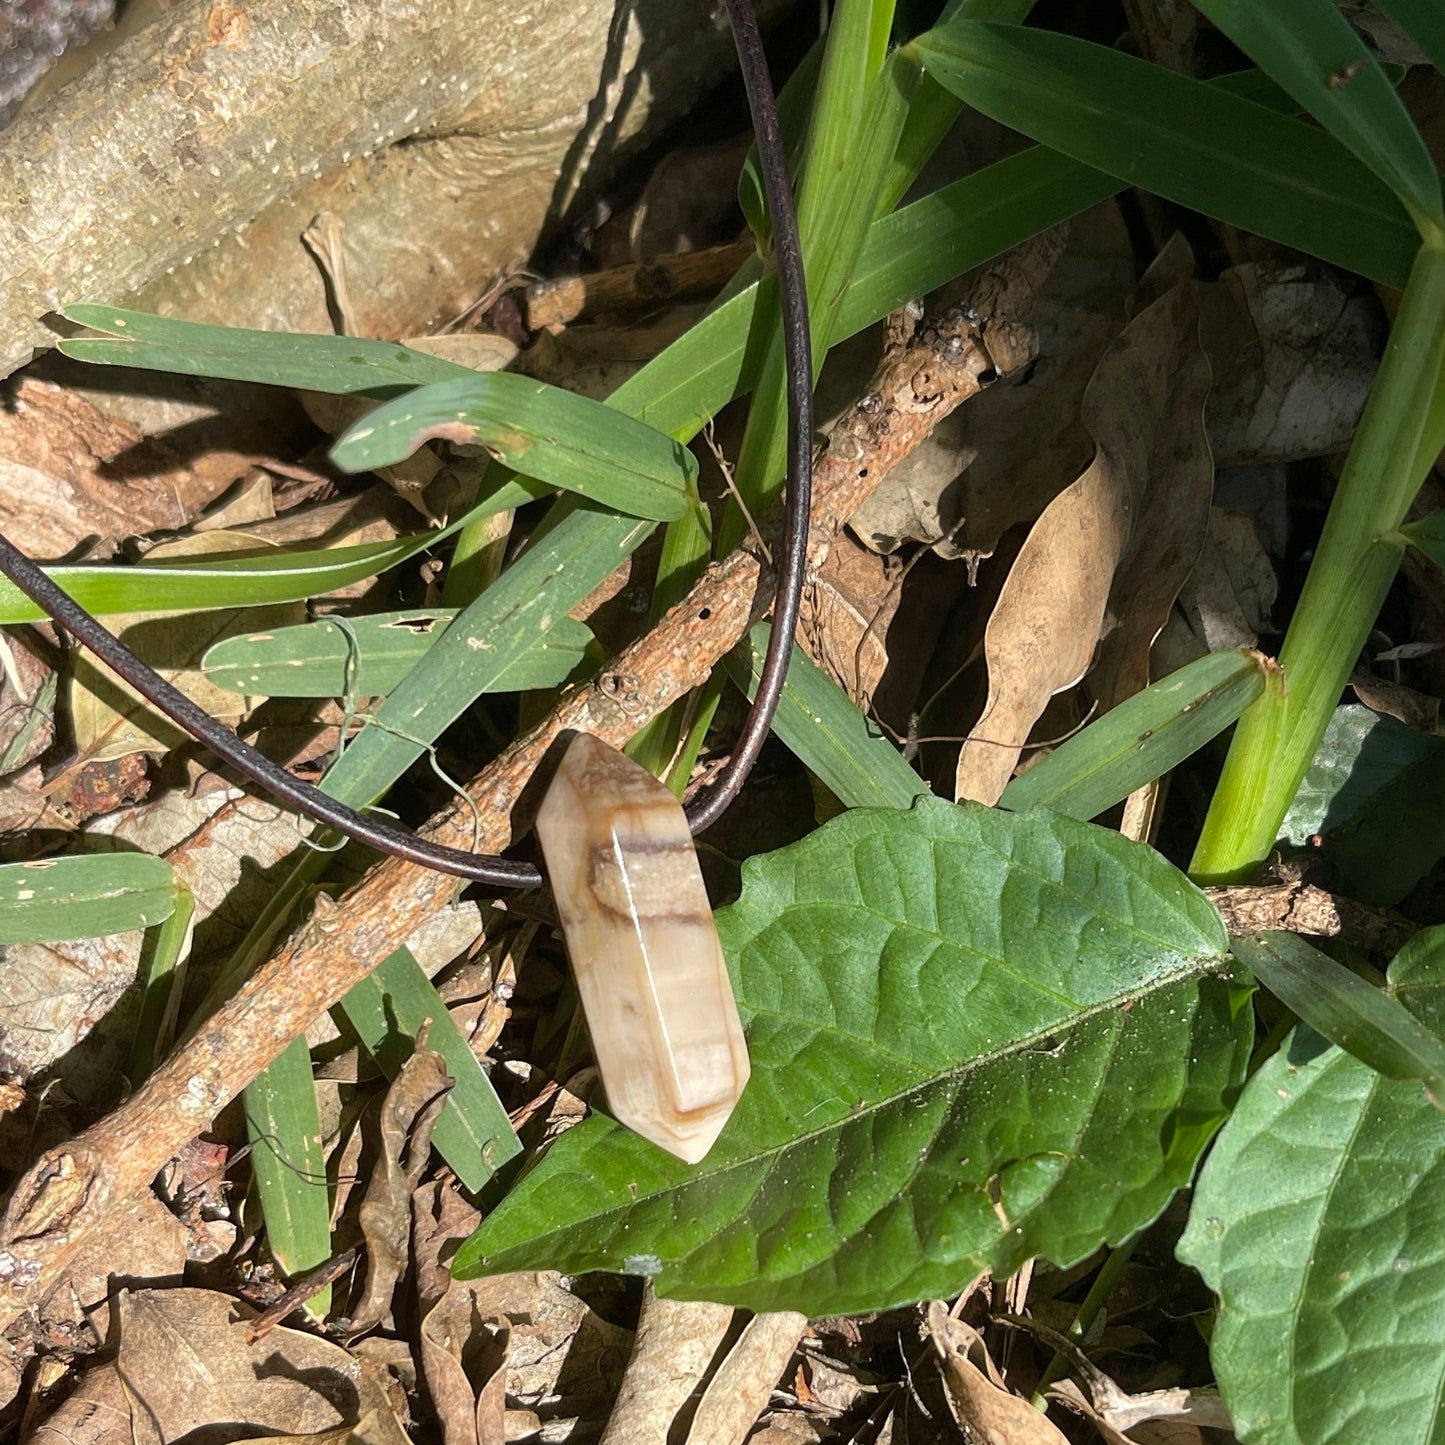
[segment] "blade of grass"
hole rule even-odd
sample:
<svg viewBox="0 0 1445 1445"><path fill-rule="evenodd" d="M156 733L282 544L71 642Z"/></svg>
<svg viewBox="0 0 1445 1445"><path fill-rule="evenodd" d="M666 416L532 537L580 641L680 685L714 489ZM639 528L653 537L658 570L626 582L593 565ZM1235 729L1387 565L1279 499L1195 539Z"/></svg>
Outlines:
<svg viewBox="0 0 1445 1445"><path fill-rule="evenodd" d="M1287 686L1282 704L1264 696L1242 714L1190 868L1198 881L1228 884L1247 876L1267 856L1397 570L1404 546L1394 539L1434 457L1420 446L1436 415L1435 400L1445 380L1445 250L1420 249L1279 658Z"/></svg>
<svg viewBox="0 0 1445 1445"><path fill-rule="evenodd" d="M917 797L930 793L927 784L847 696L802 650L795 647L784 691L772 730L846 807L877 807L908 808ZM726 662L730 677L752 698L771 631L765 623L752 628L744 645L729 655Z"/></svg>
<svg viewBox="0 0 1445 1445"><path fill-rule="evenodd" d="M178 878L175 882L176 905L173 912L157 927L147 932L140 972L143 994L131 1055L129 1081L133 1088L145 1080L173 1041L185 975L185 959L189 953L194 919L194 897Z"/></svg>
<svg viewBox="0 0 1445 1445"><path fill-rule="evenodd" d="M521 1144L495 1091L449 1011L410 950L404 947L389 955L366 980L348 993L339 1008L386 1076L393 1079L414 1050L421 1025L430 1022L426 1045L443 1056L455 1084L437 1120L431 1142L468 1190L480 1191L499 1168L521 1152Z"/></svg>
<svg viewBox="0 0 1445 1445"><path fill-rule="evenodd" d="M1331 135L1218 87L1202 84L1130 56L1059 33L958 19L921 37L912 45L934 77L991 117L1091 166L1194 209L1393 285L1408 271L1419 238L1395 194Z"/></svg>
<svg viewBox="0 0 1445 1445"><path fill-rule="evenodd" d="M51 942L108 935L151 927L166 920L177 907L178 885L169 863L145 853L114 852L62 857L32 862L0 865L0 945Z"/></svg>
<svg viewBox="0 0 1445 1445"><path fill-rule="evenodd" d="M272 550L242 557L232 554L212 562L158 562L128 567L105 565L54 566L44 569L59 586L94 615L234 608L308 599L374 576L435 546L444 533L418 533L388 542L359 544L331 549ZM0 624L42 620L46 615L6 579L0 578Z"/></svg>
<svg viewBox="0 0 1445 1445"><path fill-rule="evenodd" d="M1421 1080L1434 1107L1445 1108L1445 1044L1396 999L1290 932L1265 932L1251 938L1232 940L1231 951L1288 1009L1314 1030L1384 1076L1396 1080Z"/></svg>
<svg viewBox="0 0 1445 1445"><path fill-rule="evenodd" d="M1201 657L1120 704L1007 785L998 805L1016 811L1039 805L1087 821L1173 768L1227 728L1269 686L1282 695L1284 682L1276 665L1250 649L1234 649Z"/></svg>
<svg viewBox="0 0 1445 1445"><path fill-rule="evenodd" d="M438 437L461 443L479 443L504 464L535 479L628 514L660 521L681 517L688 509L688 486L697 476L696 458L676 441L602 403L514 373L490 372L424 386L375 409L350 428L332 447L330 456L341 469L354 472L396 464L412 454L425 441Z"/></svg>
<svg viewBox="0 0 1445 1445"><path fill-rule="evenodd" d="M337 394L389 391L476 375L470 368L395 343L338 336L284 333L214 326L91 303L76 303L61 309L67 319L109 335L99 338L74 338L59 343L62 353L89 362L262 383Z"/></svg>
<svg viewBox="0 0 1445 1445"><path fill-rule="evenodd" d="M1271 0L1267 5L1251 0L1197 0L1199 9L1400 198L1424 232L1433 230L1438 240L1445 223L1439 176L1422 139L1390 81L1332 0Z"/></svg>
<svg viewBox="0 0 1445 1445"><path fill-rule="evenodd" d="M357 617L342 624L327 620L226 638L210 647L202 658L201 669L208 680L231 691L254 697L308 697L379 696L391 692L432 646L457 615L456 609L437 608ZM503 672L492 691L519 691L561 685L581 661L593 637L588 627L564 615L526 651L513 669Z"/></svg>
<svg viewBox="0 0 1445 1445"><path fill-rule="evenodd" d="M270 1252L286 1276L295 1277L324 1263L330 1252L329 1189L309 1050L305 1037L299 1037L243 1092L243 1104L250 1141L253 1175L265 1220ZM308 1302L308 1309L319 1318L330 1308L329 1285Z"/></svg>
<svg viewBox="0 0 1445 1445"><path fill-rule="evenodd" d="M841 302L853 282L869 225L877 212L883 181L894 158L920 72L913 58L897 51L878 68L870 43L876 11L893 9L856 1L839 7L830 33L798 186L798 220L807 273L814 362L818 367L836 339ZM771 335L757 381L736 469L738 492L755 517L761 515L776 496L782 479L786 438L785 371L781 332L771 311L764 321ZM727 551L746 534L747 522L736 506L729 508L719 533L719 551Z"/></svg>

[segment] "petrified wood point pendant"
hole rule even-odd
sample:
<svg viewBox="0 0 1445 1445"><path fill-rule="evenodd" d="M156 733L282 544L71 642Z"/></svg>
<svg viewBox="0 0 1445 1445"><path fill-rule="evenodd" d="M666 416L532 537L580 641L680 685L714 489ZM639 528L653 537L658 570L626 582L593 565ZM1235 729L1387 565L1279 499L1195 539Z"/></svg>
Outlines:
<svg viewBox="0 0 1445 1445"><path fill-rule="evenodd" d="M537 830L611 1111L616 1118L653 1143L691 1164L703 1158L719 1135L749 1078L750 1068L741 1023L682 806L670 791L639 765L591 735L579 734L570 744L536 818Z"/></svg>

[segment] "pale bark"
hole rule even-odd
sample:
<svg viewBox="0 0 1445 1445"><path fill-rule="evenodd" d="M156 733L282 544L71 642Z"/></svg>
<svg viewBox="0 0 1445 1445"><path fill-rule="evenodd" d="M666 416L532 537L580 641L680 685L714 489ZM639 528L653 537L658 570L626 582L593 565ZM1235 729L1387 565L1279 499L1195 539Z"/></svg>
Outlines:
<svg viewBox="0 0 1445 1445"><path fill-rule="evenodd" d="M584 179L601 174L650 123L682 110L734 61L721 6L674 5L668 0L538 0L529 8L491 0L184 0L0 133L0 375L56 339L42 318L74 300L124 302L208 320L301 330L329 331L322 277L298 235L319 210L332 209L344 222L348 278L363 332L378 335L418 334L470 305L492 278L530 253L546 216L572 203Z"/></svg>

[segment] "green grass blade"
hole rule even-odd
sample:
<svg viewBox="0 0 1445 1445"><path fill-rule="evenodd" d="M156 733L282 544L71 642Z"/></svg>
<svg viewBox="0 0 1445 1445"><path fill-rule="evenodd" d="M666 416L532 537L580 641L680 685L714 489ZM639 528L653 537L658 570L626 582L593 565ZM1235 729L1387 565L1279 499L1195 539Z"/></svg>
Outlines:
<svg viewBox="0 0 1445 1445"><path fill-rule="evenodd" d="M1198 8L1384 183L1424 226L1445 227L1439 176L1422 139L1390 81L1332 0L1272 0L1266 5L1253 0L1198 0Z"/></svg>
<svg viewBox="0 0 1445 1445"><path fill-rule="evenodd" d="M483 446L498 460L526 475L626 513L655 520L675 520L688 509L688 484L697 478L697 460L676 441L603 404L515 373L489 372L422 387L375 409L353 426L332 446L331 457L342 470L355 472L398 463L433 437Z"/></svg>
<svg viewBox="0 0 1445 1445"><path fill-rule="evenodd" d="M160 611L196 611L253 606L308 599L386 571L437 544L441 533L420 533L390 541L326 549L273 550L245 556L230 555L212 562L156 562L133 567L60 565L44 569L61 588L94 615L133 614ZM0 579L0 624L42 620L46 615L6 579Z"/></svg>
<svg viewBox="0 0 1445 1445"><path fill-rule="evenodd" d="M168 918L146 935L141 972L143 996L132 1049L129 1081L133 1087L139 1085L148 1075L173 1041L185 972L185 959L189 951L195 910L193 894L176 878L175 887L176 906Z"/></svg>
<svg viewBox="0 0 1445 1445"><path fill-rule="evenodd" d="M343 625L327 620L226 638L206 650L200 669L216 685L244 695L263 697L309 697L378 696L390 693L429 650L457 615L456 609L437 608L356 617ZM589 628L569 617L562 617L523 654L514 667L502 673L490 691L507 692L557 686L567 679L582 659L593 638Z"/></svg>
<svg viewBox="0 0 1445 1445"><path fill-rule="evenodd" d="M1369 983L1298 936L1287 932L1264 932L1252 938L1233 940L1232 951L1287 1008L1317 1032L1388 1079L1421 1081L1435 1106L1445 1108L1445 1044L1393 996Z"/></svg>
<svg viewBox="0 0 1445 1445"><path fill-rule="evenodd" d="M914 43L930 74L983 112L1076 159L1191 208L1396 286L1407 273L1419 239L1409 217L1391 190L1333 137L1303 122L1127 55L1063 34L960 19L930 32Z"/></svg>
<svg viewBox="0 0 1445 1445"><path fill-rule="evenodd" d="M798 222L807 274L814 365L819 366L837 337L839 309L853 280L870 224L877 211L883 183L892 162L920 73L913 57L900 51L889 57L874 79L867 68L872 62L847 56L837 70L838 92L827 92L833 50L842 50L846 32L841 27L831 31L812 127L820 139L808 147L798 188ZM770 325L771 339L757 384L736 466L739 492L756 517L776 497L783 474L787 430L784 353L780 325ZM746 533L746 523L738 508L732 507L720 531L720 550L728 550Z"/></svg>
<svg viewBox="0 0 1445 1445"><path fill-rule="evenodd" d="M402 947L387 957L368 978L349 992L340 1005L350 1025L387 1076L393 1079L415 1048L417 1035L424 1023L431 1022L426 1045L443 1057L455 1083L437 1120L432 1143L468 1190L479 1191L502 1165L518 1155L522 1149L505 1110L480 1065L437 992L409 949Z"/></svg>
<svg viewBox="0 0 1445 1445"><path fill-rule="evenodd" d="M1117 706L1006 786L999 805L1016 811L1042 805L1085 821L1094 817L1176 766L1235 721L1249 703L1261 695L1269 679L1282 692L1281 674L1260 654L1243 648L1206 655Z"/></svg>
<svg viewBox="0 0 1445 1445"><path fill-rule="evenodd" d="M647 536L651 526L645 522L579 507L528 548L476 602L464 610L375 714L374 725L364 729L328 772L321 786L332 796L358 807L378 799L426 748L483 690L495 690L499 680L517 668L524 656Z"/></svg>
<svg viewBox="0 0 1445 1445"><path fill-rule="evenodd" d="M928 784L904 761L896 746L880 734L857 707L808 656L795 646L785 687L772 730L847 808L866 807L909 808L917 797L929 794ZM751 698L754 694L770 634L767 624L759 624L750 631L745 650L736 650L726 659L729 673Z"/></svg>
<svg viewBox="0 0 1445 1445"><path fill-rule="evenodd" d="M82 361L275 385L332 393L394 390L476 375L469 368L395 343L336 336L285 333L214 326L90 303L76 303L62 309L67 319L110 335L104 338L77 338L60 342L60 351Z"/></svg>
<svg viewBox="0 0 1445 1445"><path fill-rule="evenodd" d="M298 1037L243 1093L254 1180L265 1221L270 1252L287 1277L295 1277L324 1263L330 1252L330 1219L329 1192L315 1089L308 1046L304 1037ZM308 1307L319 1316L329 1307L330 1286L313 1297Z"/></svg>
<svg viewBox="0 0 1445 1445"><path fill-rule="evenodd" d="M154 926L169 917L177 906L178 885L169 863L145 853L117 852L70 856L32 862L0 865L0 944L40 943L109 935Z"/></svg>
<svg viewBox="0 0 1445 1445"><path fill-rule="evenodd" d="M1385 536L1382 540L1413 545L1438 565L1445 566L1445 511L1437 511L1402 526Z"/></svg>

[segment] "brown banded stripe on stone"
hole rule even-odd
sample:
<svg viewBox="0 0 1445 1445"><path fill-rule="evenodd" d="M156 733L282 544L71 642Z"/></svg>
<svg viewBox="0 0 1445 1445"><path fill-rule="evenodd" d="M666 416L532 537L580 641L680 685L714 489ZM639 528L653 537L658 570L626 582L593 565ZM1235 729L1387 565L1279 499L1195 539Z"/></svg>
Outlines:
<svg viewBox="0 0 1445 1445"><path fill-rule="evenodd" d="M748 1080L749 1064L741 1023L685 816L678 800L644 768L589 734L579 734L570 744L537 816L536 825L611 1112L624 1124L689 1164L700 1160L713 1145Z"/></svg>

